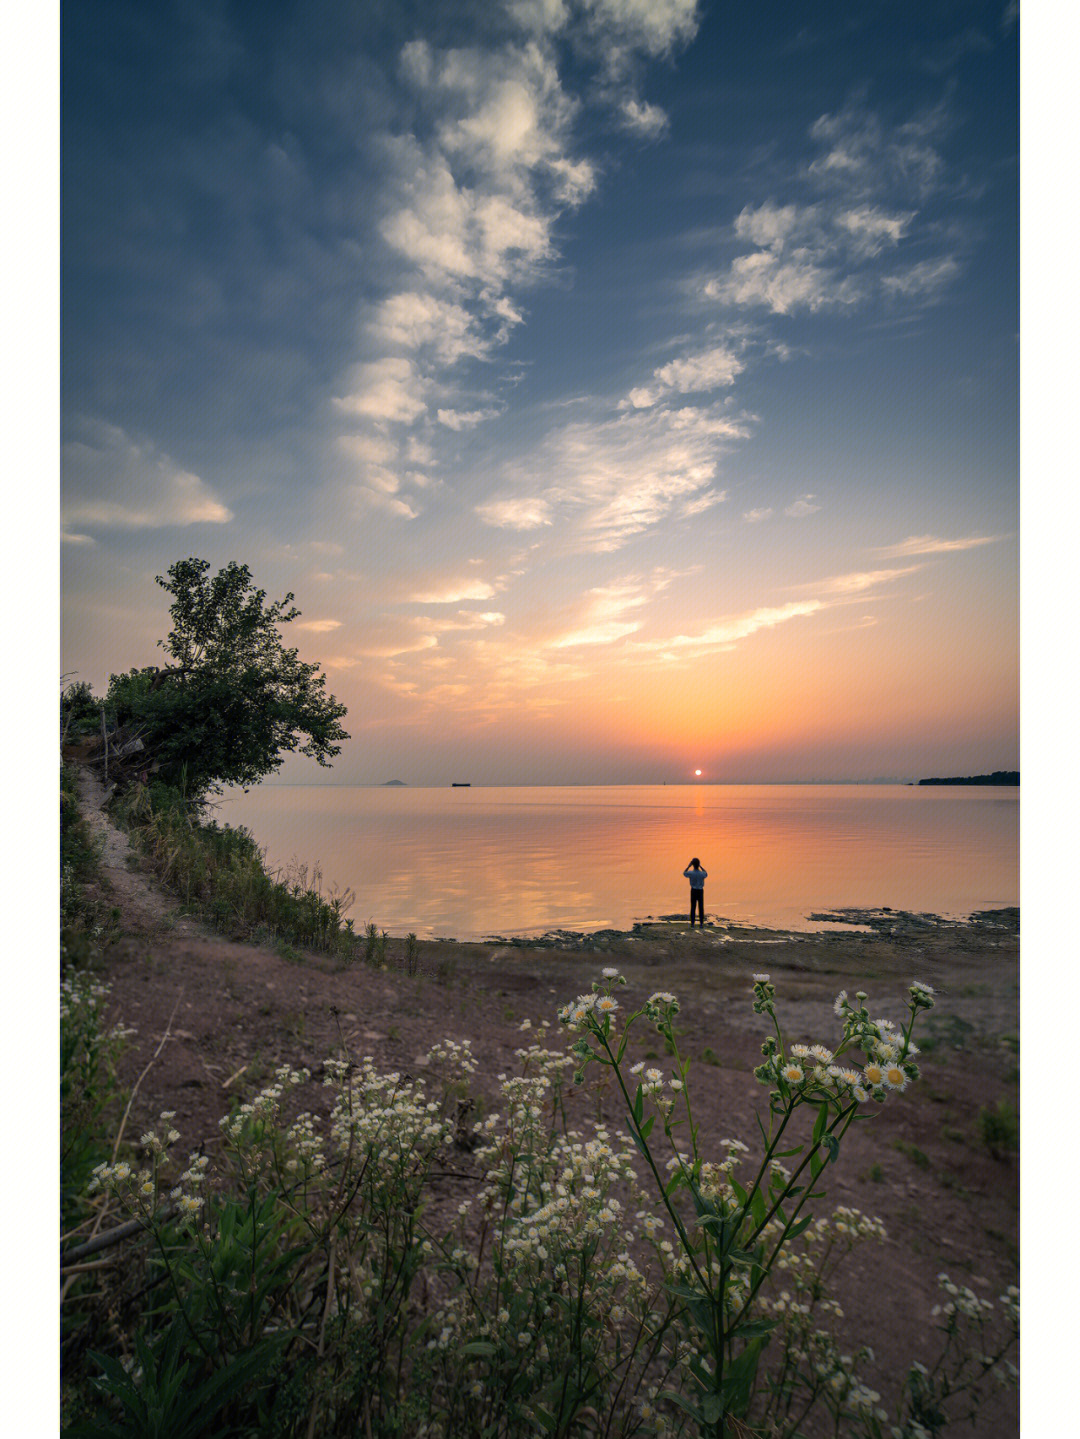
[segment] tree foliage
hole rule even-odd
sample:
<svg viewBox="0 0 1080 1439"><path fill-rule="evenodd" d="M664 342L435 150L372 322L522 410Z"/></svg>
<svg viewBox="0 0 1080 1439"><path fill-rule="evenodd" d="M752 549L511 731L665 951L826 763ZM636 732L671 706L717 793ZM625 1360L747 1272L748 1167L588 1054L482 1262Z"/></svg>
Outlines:
<svg viewBox="0 0 1080 1439"><path fill-rule="evenodd" d="M325 689L326 681L317 664L302 662L296 649L286 648L278 628L299 616L290 592L281 601L267 602L266 592L255 587L249 567L232 562L211 577L208 561L192 558L176 562L157 581L171 596L172 629L160 645L175 663L163 668L151 667L111 676L107 702L120 723L137 724L162 779L198 799L226 784L252 785L279 767L286 753L301 752L325 767L348 737L339 722L347 710Z"/></svg>

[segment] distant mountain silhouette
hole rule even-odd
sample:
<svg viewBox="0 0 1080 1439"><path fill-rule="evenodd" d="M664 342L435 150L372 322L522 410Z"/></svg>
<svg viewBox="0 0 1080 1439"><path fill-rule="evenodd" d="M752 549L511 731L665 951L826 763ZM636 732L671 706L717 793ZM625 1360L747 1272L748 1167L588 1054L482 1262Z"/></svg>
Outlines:
<svg viewBox="0 0 1080 1439"><path fill-rule="evenodd" d="M923 786L932 785L978 785L1001 786L1020 786L1020 775L1018 771L996 771L991 774L965 777L941 778L928 778L920 780L918 784Z"/></svg>
<svg viewBox="0 0 1080 1439"><path fill-rule="evenodd" d="M395 779L384 782L383 787L406 787L404 782L397 779Z"/></svg>

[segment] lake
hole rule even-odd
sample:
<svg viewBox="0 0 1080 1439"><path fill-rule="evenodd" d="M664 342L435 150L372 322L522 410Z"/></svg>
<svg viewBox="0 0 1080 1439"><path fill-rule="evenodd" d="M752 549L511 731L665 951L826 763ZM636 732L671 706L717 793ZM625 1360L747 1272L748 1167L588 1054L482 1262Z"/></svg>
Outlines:
<svg viewBox="0 0 1080 1439"><path fill-rule="evenodd" d="M350 913L358 930L371 921L392 934L471 939L571 930L628 929L635 920L688 910L688 884L681 874L695 855L708 872L704 901L707 916L752 925L808 930L821 927L807 918L813 911L887 906L954 916L1018 903L1018 788L883 785L794 785L415 788L269 784L224 798L217 820L250 829L273 868L319 865L323 889L352 887L357 896Z"/></svg>

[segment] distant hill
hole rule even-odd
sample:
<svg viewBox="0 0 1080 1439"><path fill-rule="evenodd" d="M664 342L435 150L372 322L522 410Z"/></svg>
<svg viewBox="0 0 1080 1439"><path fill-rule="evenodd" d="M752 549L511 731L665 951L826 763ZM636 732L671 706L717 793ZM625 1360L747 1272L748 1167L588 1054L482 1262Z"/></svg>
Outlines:
<svg viewBox="0 0 1080 1439"><path fill-rule="evenodd" d="M383 787L406 787L404 782L397 779L384 782Z"/></svg>
<svg viewBox="0 0 1080 1439"><path fill-rule="evenodd" d="M918 784L923 786L932 785L954 785L1020 786L1020 775L1018 771L996 771L990 774L976 776L945 778L928 778L920 780Z"/></svg>

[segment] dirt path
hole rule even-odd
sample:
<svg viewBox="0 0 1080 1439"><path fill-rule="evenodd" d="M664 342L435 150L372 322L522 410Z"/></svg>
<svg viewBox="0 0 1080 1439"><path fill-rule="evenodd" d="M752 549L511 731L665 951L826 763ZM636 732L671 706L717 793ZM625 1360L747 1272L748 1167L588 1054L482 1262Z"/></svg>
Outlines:
<svg viewBox="0 0 1080 1439"><path fill-rule="evenodd" d="M178 901L162 892L138 867L138 861L125 834L114 826L104 809L111 792L88 765L73 765L81 814L95 842L100 848L100 866L105 880L112 891L114 903L121 911L120 927L126 933L157 933L169 931L178 938L207 937L210 931L189 916L183 915Z"/></svg>

